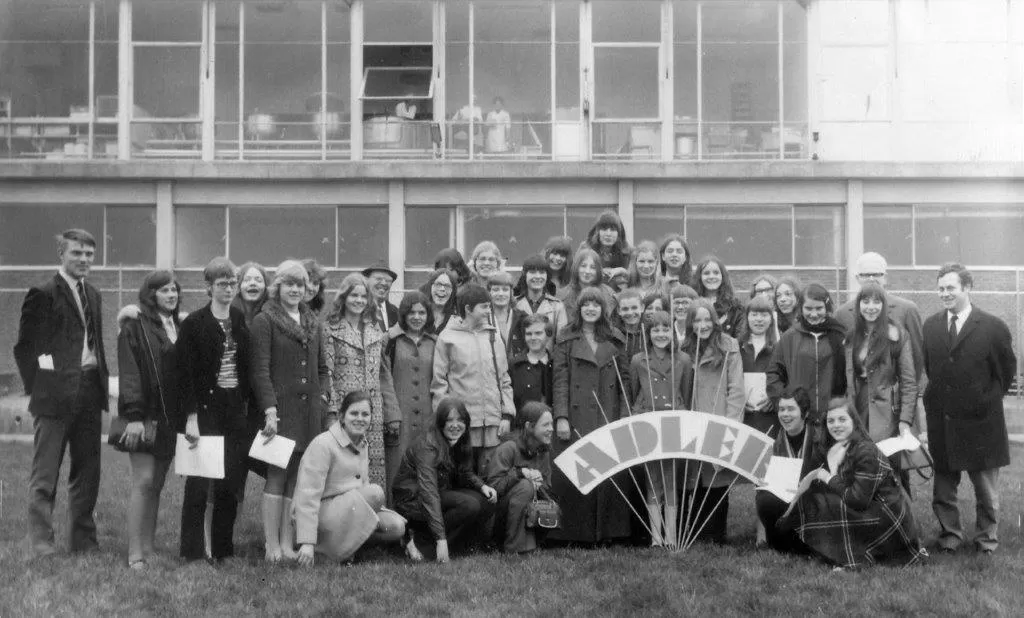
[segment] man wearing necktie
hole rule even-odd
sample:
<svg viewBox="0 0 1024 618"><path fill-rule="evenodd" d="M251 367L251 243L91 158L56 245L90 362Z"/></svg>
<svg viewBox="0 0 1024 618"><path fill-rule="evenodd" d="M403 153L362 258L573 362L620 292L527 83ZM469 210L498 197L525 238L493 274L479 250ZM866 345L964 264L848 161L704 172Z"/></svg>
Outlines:
<svg viewBox="0 0 1024 618"><path fill-rule="evenodd" d="M924 348L923 353L928 382L924 395L929 441L935 469L932 506L940 527L937 543L941 551L954 552L965 539L957 503L957 490L963 471L968 473L976 498L976 532L973 541L979 553L990 554L998 547L999 469L1009 464L1009 447L1002 400L1009 389L1016 371L1016 361L1009 329L1003 321L972 304L970 296L973 286L972 274L961 264L947 264L940 268L937 279L938 293L944 309L928 318L923 325Z"/></svg>
<svg viewBox="0 0 1024 618"><path fill-rule="evenodd" d="M70 470L68 483L69 549L73 552L93 550L98 546L93 511L97 500L100 478L101 414L107 409L108 371L103 347L101 297L97 289L85 280L95 257L96 239L86 230L70 229L57 236L61 269L49 282L29 290L24 300L14 354L26 391L30 395L29 410L33 416L34 446L28 513L29 540L32 557L56 554L52 517L60 469L66 447L70 454Z"/></svg>
<svg viewBox="0 0 1024 618"><path fill-rule="evenodd" d="M388 300L391 287L397 277L396 273L385 266L377 265L364 269L361 273L369 282L369 287L378 308L378 318L381 322L383 331L387 333L389 329L395 326L398 320L398 308Z"/></svg>

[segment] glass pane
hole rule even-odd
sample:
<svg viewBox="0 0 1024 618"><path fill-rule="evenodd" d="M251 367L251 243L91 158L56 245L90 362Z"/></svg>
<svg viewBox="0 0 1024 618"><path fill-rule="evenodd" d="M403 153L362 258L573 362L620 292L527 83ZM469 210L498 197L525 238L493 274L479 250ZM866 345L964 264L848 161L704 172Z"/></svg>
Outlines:
<svg viewBox="0 0 1024 618"><path fill-rule="evenodd" d="M705 43L704 48L703 83L703 110L707 121L732 123L743 128L762 130L755 123L774 122L778 120L779 106L778 86L779 78L777 44L751 43Z"/></svg>
<svg viewBox="0 0 1024 618"><path fill-rule="evenodd" d="M763 206L692 206L686 209L688 237L691 241L696 263L700 256L710 254L716 256L729 266L766 265L790 265L792 261L792 244L791 207L787 205L767 205Z"/></svg>
<svg viewBox="0 0 1024 618"><path fill-rule="evenodd" d="M199 116L200 49L187 47L140 47L135 49L134 84L134 107L133 114L134 119L192 117Z"/></svg>
<svg viewBox="0 0 1024 618"><path fill-rule="evenodd" d="M338 227L338 266L343 267L362 267L378 263L387 263L389 258L389 243L388 212L386 207L359 207L343 206L338 209L339 222Z"/></svg>
<svg viewBox="0 0 1024 618"><path fill-rule="evenodd" d="M388 68L369 68L366 72L361 96L365 98L414 99L424 99L430 96L432 76L432 68L406 68L402 69Z"/></svg>
<svg viewBox="0 0 1024 618"><path fill-rule="evenodd" d="M1024 235L1024 208L1019 204L1009 205L969 205L942 206L916 205L916 230L917 252L916 257L918 265L937 265L954 260L973 266L1009 266L1024 263L1024 244L1020 240Z"/></svg>
<svg viewBox="0 0 1024 618"><path fill-rule="evenodd" d="M556 47L556 84L555 95L557 120L570 120L578 122L580 117L579 102L580 95L579 82L580 69L579 64L579 47L577 43L565 44L560 43Z"/></svg>
<svg viewBox="0 0 1024 618"><path fill-rule="evenodd" d="M507 261L508 266L520 266L526 257L541 252L548 238L553 235L552 230L562 229L564 206L526 207L505 206L491 208L474 208L465 211L465 246L468 253L479 242L489 240L496 243Z"/></svg>
<svg viewBox="0 0 1024 618"><path fill-rule="evenodd" d="M158 42L199 42L202 38L202 14L203 4L199 2L183 2L179 0L147 0L143 2L136 1L132 3L132 37L135 41Z"/></svg>
<svg viewBox="0 0 1024 618"><path fill-rule="evenodd" d="M587 233L594 224L602 212L609 209L618 210L613 204L605 206L568 206L566 212L566 223L565 234L573 239L574 250L585 238ZM553 228L547 236L562 235L561 231Z"/></svg>
<svg viewBox="0 0 1024 618"><path fill-rule="evenodd" d="M661 40L660 25L660 3L656 0L602 0L598 2L592 2L592 18L593 40L597 42L657 42Z"/></svg>
<svg viewBox="0 0 1024 618"><path fill-rule="evenodd" d="M410 267L432 267L434 258L440 250L454 246L454 239L451 234L450 218L454 209L447 207L431 208L427 207L411 208L406 208L406 265Z"/></svg>
<svg viewBox="0 0 1024 618"><path fill-rule="evenodd" d="M645 239L658 243L667 235L673 233L685 235L684 222L684 206L636 206L634 210L634 246Z"/></svg>
<svg viewBox="0 0 1024 618"><path fill-rule="evenodd" d="M289 205L285 206L230 206L230 258L239 263L252 260L267 265L275 265L288 258L313 258L323 265L330 266L335 265L335 208L328 206Z"/></svg>
<svg viewBox="0 0 1024 618"><path fill-rule="evenodd" d="M658 84L658 50L654 48L596 48L594 52L595 60L595 117L600 118L658 118Z"/></svg>
<svg viewBox="0 0 1024 618"><path fill-rule="evenodd" d="M912 246L913 236L912 205L865 205L864 210L864 251L874 251L884 256L890 265L899 266L913 266Z"/></svg>
<svg viewBox="0 0 1024 618"><path fill-rule="evenodd" d="M839 266L845 263L845 244L844 239L845 221L842 206L815 206L795 207L795 264L799 266Z"/></svg>
<svg viewBox="0 0 1024 618"><path fill-rule="evenodd" d="M698 106L698 49L696 44L677 44L673 47L674 53L674 110L677 121L690 119L696 121Z"/></svg>
<svg viewBox="0 0 1024 618"><path fill-rule="evenodd" d="M175 211L176 223L175 254L175 265L181 267L203 267L214 257L225 255L226 247L225 209L221 207L178 207Z"/></svg>
<svg viewBox="0 0 1024 618"><path fill-rule="evenodd" d="M420 0L387 0L364 3L364 38L366 42L423 42L428 43L432 41L432 9L433 3Z"/></svg>
<svg viewBox="0 0 1024 618"><path fill-rule="evenodd" d="M714 41L731 43L772 42L778 41L778 2L774 0L770 1L746 0L720 0L713 2L703 2L701 11L703 40L706 42Z"/></svg>
<svg viewBox="0 0 1024 618"><path fill-rule="evenodd" d="M673 40L678 43L683 42L696 43L697 39L697 10L698 2L691 0L673 0Z"/></svg>
<svg viewBox="0 0 1024 618"><path fill-rule="evenodd" d="M0 266L54 265L58 264L56 235L69 228L78 228L88 230L97 240L95 265L104 264L103 245L103 205L63 205L33 204L29 205L0 205Z"/></svg>
<svg viewBox="0 0 1024 618"><path fill-rule="evenodd" d="M108 266L122 265L135 266L140 265L151 266L156 264L156 206L108 206L106 210L107 221L106 228L108 253L106 262Z"/></svg>

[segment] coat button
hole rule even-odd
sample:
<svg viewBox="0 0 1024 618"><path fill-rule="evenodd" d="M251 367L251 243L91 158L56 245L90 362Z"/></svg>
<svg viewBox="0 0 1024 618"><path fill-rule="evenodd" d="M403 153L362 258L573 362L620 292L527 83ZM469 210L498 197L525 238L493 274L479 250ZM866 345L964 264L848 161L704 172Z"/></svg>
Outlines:
<svg viewBox="0 0 1024 618"><path fill-rule="evenodd" d="M419 384L419 380L413 380L412 383L413 386L418 386Z"/></svg>
<svg viewBox="0 0 1024 618"><path fill-rule="evenodd" d="M413 401L419 401L419 397L418 395L414 395L412 398Z"/></svg>
<svg viewBox="0 0 1024 618"><path fill-rule="evenodd" d="M307 394L303 393L301 394L300 395L300 399L304 401L308 398Z"/></svg>
<svg viewBox="0 0 1024 618"><path fill-rule="evenodd" d="M305 384L308 383L308 379L304 377L301 379L301 383Z"/></svg>
<svg viewBox="0 0 1024 618"><path fill-rule="evenodd" d="M361 477L361 475L360 474L356 474L355 477L356 479L360 479Z"/></svg>
<svg viewBox="0 0 1024 618"><path fill-rule="evenodd" d="M417 416L420 412L420 410L418 409L413 409L413 414L417 414Z"/></svg>
<svg viewBox="0 0 1024 618"><path fill-rule="evenodd" d="M304 367L307 366L307 362L306 360L302 360L301 362L300 360L300 366Z"/></svg>

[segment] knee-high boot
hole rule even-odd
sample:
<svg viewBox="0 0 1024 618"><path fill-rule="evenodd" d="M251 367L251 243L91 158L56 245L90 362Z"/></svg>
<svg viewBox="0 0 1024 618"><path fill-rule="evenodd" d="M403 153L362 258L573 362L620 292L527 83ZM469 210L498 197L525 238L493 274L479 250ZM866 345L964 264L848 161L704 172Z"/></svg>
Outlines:
<svg viewBox="0 0 1024 618"><path fill-rule="evenodd" d="M675 548L678 542L677 540L679 535L678 525L678 506L665 504L664 509L664 525L666 541L666 545Z"/></svg>
<svg viewBox="0 0 1024 618"><path fill-rule="evenodd" d="M282 558L286 560L293 561L297 559L298 555L295 549L295 531L293 514L292 509L292 499L284 497L281 517L280 538L280 542Z"/></svg>
<svg viewBox="0 0 1024 618"><path fill-rule="evenodd" d="M648 521L651 534L651 545L656 547L663 546L665 542L662 530L663 523L662 518L661 505L653 502L649 502L646 504L648 516Z"/></svg>
<svg viewBox="0 0 1024 618"><path fill-rule="evenodd" d="M270 562L279 562L283 556L280 542L280 534L283 496L264 493L261 505L263 526L265 538L265 559Z"/></svg>

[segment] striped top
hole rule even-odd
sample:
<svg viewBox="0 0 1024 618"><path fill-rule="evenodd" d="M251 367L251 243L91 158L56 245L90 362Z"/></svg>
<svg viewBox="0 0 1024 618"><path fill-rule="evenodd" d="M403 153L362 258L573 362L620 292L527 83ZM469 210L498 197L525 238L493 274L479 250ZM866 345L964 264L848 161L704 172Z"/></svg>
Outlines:
<svg viewBox="0 0 1024 618"><path fill-rule="evenodd" d="M226 336L217 382L217 386L226 389L236 388L238 385L237 360L237 344L232 335L231 322L229 318L224 320L218 320L220 325Z"/></svg>

